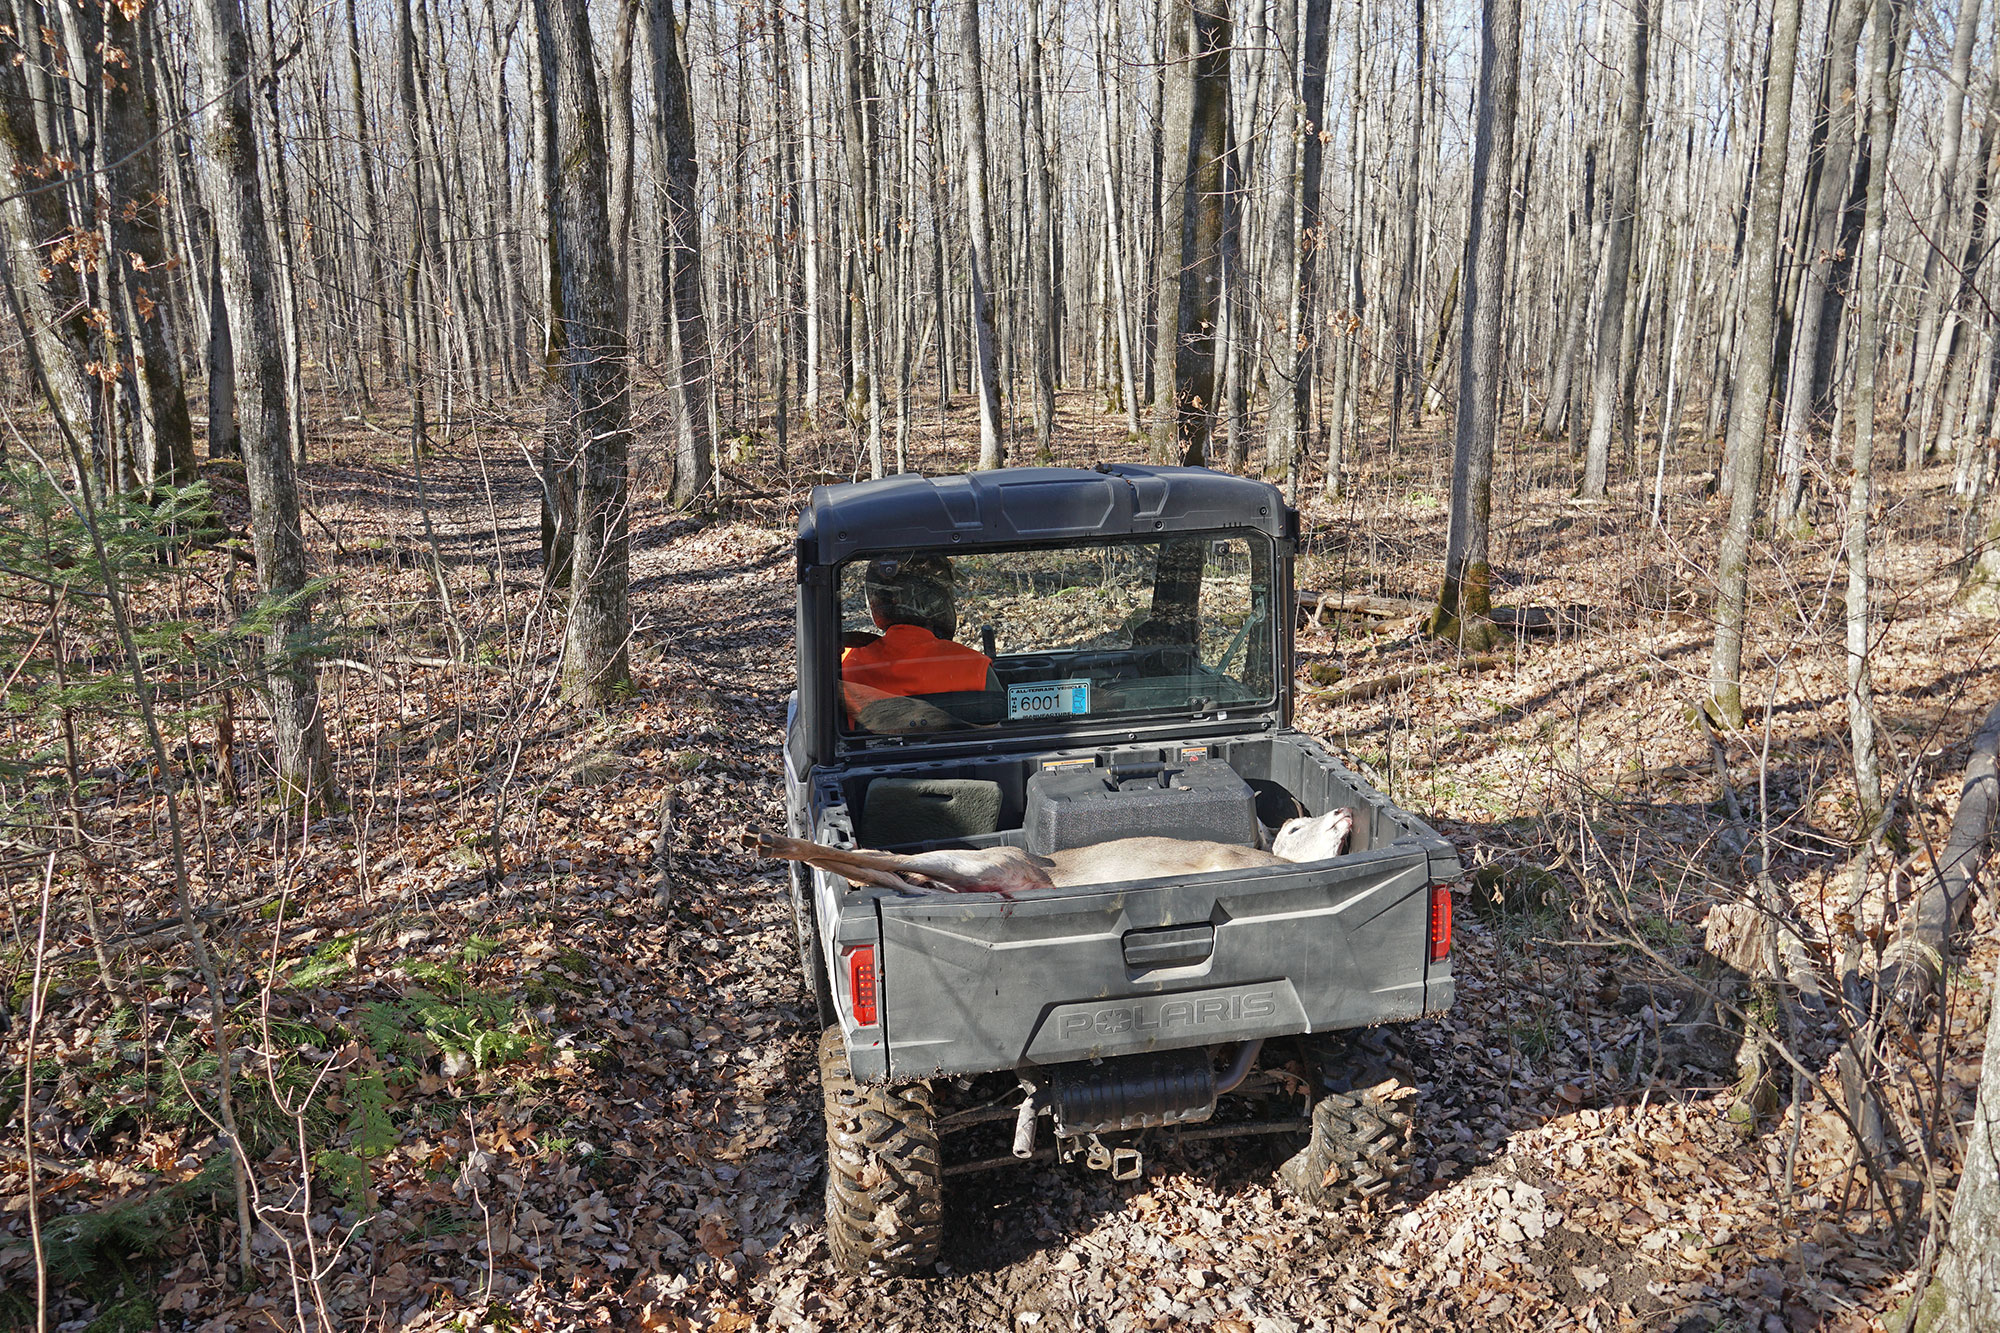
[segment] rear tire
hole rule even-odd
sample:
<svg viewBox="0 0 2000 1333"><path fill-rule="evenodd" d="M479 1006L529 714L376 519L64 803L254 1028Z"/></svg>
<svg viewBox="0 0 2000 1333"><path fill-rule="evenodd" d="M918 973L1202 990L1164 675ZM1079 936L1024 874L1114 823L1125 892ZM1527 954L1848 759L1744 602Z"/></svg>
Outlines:
<svg viewBox="0 0 2000 1333"><path fill-rule="evenodd" d="M1350 1093L1333 1093L1321 1099L1313 1109L1311 1141L1279 1168L1279 1177L1299 1200L1314 1208L1331 1211L1385 1195L1410 1167L1413 1119L1407 1097L1414 1091L1385 1085Z"/></svg>
<svg viewBox="0 0 2000 1333"><path fill-rule="evenodd" d="M928 1084L862 1085L853 1080L839 1026L825 1030L819 1046L827 1141L826 1217L828 1241L836 1267L855 1275L903 1276L929 1266L937 1258L942 1238L943 1180L935 1114Z"/></svg>
<svg viewBox="0 0 2000 1333"><path fill-rule="evenodd" d="M789 892L794 928L795 944L798 952L803 997L814 1005L817 1024L823 1029L837 1019L830 981L818 934L815 901L807 871L798 862L788 862Z"/></svg>

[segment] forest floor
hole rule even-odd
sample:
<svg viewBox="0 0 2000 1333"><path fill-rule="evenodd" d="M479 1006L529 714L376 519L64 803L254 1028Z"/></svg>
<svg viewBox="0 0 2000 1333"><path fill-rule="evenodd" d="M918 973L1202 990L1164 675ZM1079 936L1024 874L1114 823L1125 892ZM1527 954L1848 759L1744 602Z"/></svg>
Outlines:
<svg viewBox="0 0 2000 1333"><path fill-rule="evenodd" d="M1984 1024L1992 916L1926 1030L1893 1056L1881 1080L1908 1141L1893 1213L1870 1205L1823 1087L1807 1082L1743 1136L1728 1118L1730 1064L1659 1040L1694 994L1707 908L1744 898L1755 848L1807 926L1831 935L1833 885L1857 821L1846 752L1838 514L1822 513L1821 536L1758 543L1745 690L1753 720L1715 756L1686 709L1705 692L1720 502L1677 479L1657 530L1635 484L1580 506L1555 446L1507 441L1496 477L1494 562L1504 602L1564 609L1561 626L1475 660L1417 634L1410 618L1303 625L1301 725L1453 840L1469 869L1455 940L1455 1009L1400 1030L1374 1053L1422 1091L1416 1170L1372 1210L1315 1217L1277 1187L1264 1146L1155 1139L1138 1182L1052 1166L954 1179L936 1275L874 1282L836 1273L820 1228L822 1139L812 1019L798 982L780 866L744 855L740 833L783 823L778 742L791 675L792 528L808 482L852 475L845 440L801 438L782 468L768 438L730 452L725 498L692 516L659 501L655 440L640 439L633 529L634 695L599 718L551 702L556 641L536 570L536 493L519 438L497 427L439 444L419 481L393 434L331 419L304 474L314 566L334 581L321 606L338 654L321 679L347 806L289 821L258 801L222 801L209 719L177 725L209 940L246 1055L233 1082L259 1189L252 1278L237 1280L235 1210L214 1165L207 991L172 929L162 812L136 732L109 722L92 735L86 821L95 851L55 892L89 883L103 922L58 913L32 1073L39 1216L62 1328L578 1327L659 1330L1296 1330L1433 1328L1856 1329L1875 1327L1915 1289L1927 1225L1948 1202ZM1959 529L1946 469L1882 475L1878 708L1907 838L1875 866L1864 925L1888 928L1954 811L1968 739L1996 695L1995 624L1953 607ZM1445 443L1423 431L1394 459L1375 445L1338 502L1309 487L1300 587L1423 599L1439 577L1449 499ZM19 1125L38 877L10 870L3 1112ZM0 1152L0 1321L31 1321L34 1274L19 1133ZM1137 456L1118 425L1066 398L1061 462ZM1789 1041L1807 1069L1829 1068L1831 1030L1809 1014ZM963 467L964 407L913 461ZM208 466L227 506L241 501L229 467ZM224 577L198 564L194 604Z"/></svg>

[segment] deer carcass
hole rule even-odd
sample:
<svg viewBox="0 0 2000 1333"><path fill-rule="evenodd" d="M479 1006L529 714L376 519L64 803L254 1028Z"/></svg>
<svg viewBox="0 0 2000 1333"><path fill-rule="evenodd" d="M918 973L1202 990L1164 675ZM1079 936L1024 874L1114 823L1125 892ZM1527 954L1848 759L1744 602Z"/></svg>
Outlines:
<svg viewBox="0 0 2000 1333"><path fill-rule="evenodd" d="M769 833L756 835L756 846L775 857L799 861L841 875L856 884L873 884L909 894L930 891L996 893L1005 896L1028 890L1190 876L1213 872L1328 859L1342 852L1353 826L1353 811L1340 807L1318 817L1292 819L1280 828L1269 851L1239 845L1157 836L1124 838L1038 856L1012 846L900 854L834 847Z"/></svg>

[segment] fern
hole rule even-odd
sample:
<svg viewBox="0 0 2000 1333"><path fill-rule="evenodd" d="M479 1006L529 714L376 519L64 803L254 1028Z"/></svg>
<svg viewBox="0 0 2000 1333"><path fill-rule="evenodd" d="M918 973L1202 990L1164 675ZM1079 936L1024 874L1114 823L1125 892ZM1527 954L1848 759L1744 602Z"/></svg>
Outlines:
<svg viewBox="0 0 2000 1333"><path fill-rule="evenodd" d="M350 974L353 970L353 957L359 936L349 935L339 937L320 947L304 962L293 969L290 976L291 984L302 989L315 987L332 978Z"/></svg>
<svg viewBox="0 0 2000 1333"><path fill-rule="evenodd" d="M399 1139L388 1113L389 1100L384 1076L379 1070L368 1070L348 1080L348 1093L352 1108L348 1123L351 1144L358 1153L367 1157L382 1157L394 1148Z"/></svg>

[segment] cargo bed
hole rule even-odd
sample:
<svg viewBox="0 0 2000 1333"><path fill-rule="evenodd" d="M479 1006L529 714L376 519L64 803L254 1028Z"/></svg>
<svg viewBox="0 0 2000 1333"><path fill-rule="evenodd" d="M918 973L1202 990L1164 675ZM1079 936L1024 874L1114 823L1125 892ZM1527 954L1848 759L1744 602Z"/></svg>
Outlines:
<svg viewBox="0 0 2000 1333"><path fill-rule="evenodd" d="M1018 824L1029 779L1040 765L1088 762L1107 767L1176 762L1192 749L1225 762L1256 788L1260 816L1351 809L1357 817L1348 853L1308 864L1030 892L1014 896L938 894L912 898L823 875L816 887L837 946L876 941L879 1021L866 1030L845 1019L858 1077L906 1079L1024 1067L1408 1020L1447 1007L1453 995L1449 961L1428 961L1429 886L1457 877L1457 859L1447 843L1350 772L1308 736L1291 731L1177 747L1115 747L924 766L928 776L998 783L1009 829L957 840L893 845L896 850L1026 843ZM892 770L850 769L822 794L820 841L851 845L872 781L912 771L900 765Z"/></svg>

